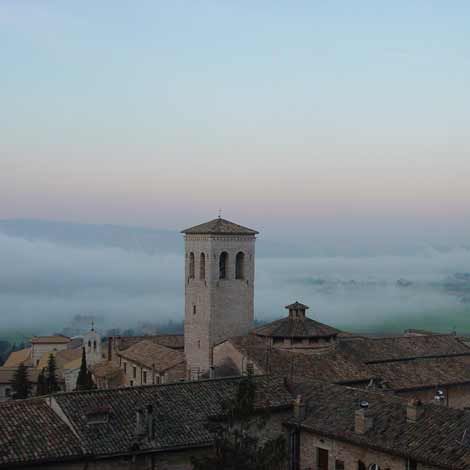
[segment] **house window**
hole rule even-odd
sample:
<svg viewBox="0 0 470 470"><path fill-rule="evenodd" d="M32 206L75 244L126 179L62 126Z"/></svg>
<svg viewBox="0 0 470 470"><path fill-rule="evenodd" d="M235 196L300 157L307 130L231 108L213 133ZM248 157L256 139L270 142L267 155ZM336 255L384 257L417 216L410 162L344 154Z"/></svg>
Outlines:
<svg viewBox="0 0 470 470"><path fill-rule="evenodd" d="M227 279L227 271L228 257L228 253L226 252L222 252L219 259L219 279Z"/></svg>
<svg viewBox="0 0 470 470"><path fill-rule="evenodd" d="M134 379L137 377L137 370L136 366L133 366L132 371L132 375Z"/></svg>
<svg viewBox="0 0 470 470"><path fill-rule="evenodd" d="M344 470L345 468L345 466L344 461L340 460L336 460L335 463L335 470Z"/></svg>
<svg viewBox="0 0 470 470"><path fill-rule="evenodd" d="M193 315L197 314L196 313L196 305L193 305Z"/></svg>
<svg viewBox="0 0 470 470"><path fill-rule="evenodd" d="M130 380L130 386L133 387L134 383L134 381L132 380Z"/></svg>
<svg viewBox="0 0 470 470"><path fill-rule="evenodd" d="M10 388L6 388L5 391L5 397L10 397L11 395L11 390Z"/></svg>
<svg viewBox="0 0 470 470"><path fill-rule="evenodd" d="M200 254L200 259L199 276L201 280L204 280L206 276L205 269L205 254L203 253Z"/></svg>
<svg viewBox="0 0 470 470"><path fill-rule="evenodd" d="M293 338L293 344L301 344L302 342L302 338Z"/></svg>
<svg viewBox="0 0 470 470"><path fill-rule="evenodd" d="M327 449L317 448L317 466L318 470L328 470L329 466L329 454Z"/></svg>
<svg viewBox="0 0 470 470"><path fill-rule="evenodd" d="M357 470L366 470L366 467L365 463L360 460L358 461Z"/></svg>
<svg viewBox="0 0 470 470"><path fill-rule="evenodd" d="M284 339L282 338L275 338L277 337L273 338L273 344L279 344L284 342Z"/></svg>
<svg viewBox="0 0 470 470"><path fill-rule="evenodd" d="M195 257L193 252L191 252L189 256L189 277L190 279L194 279L195 277Z"/></svg>
<svg viewBox="0 0 470 470"><path fill-rule="evenodd" d="M239 252L236 256L236 279L244 279L244 254L243 252Z"/></svg>
<svg viewBox="0 0 470 470"><path fill-rule="evenodd" d="M147 371L143 371L143 375L142 380L143 384L146 384L147 382Z"/></svg>
<svg viewBox="0 0 470 470"><path fill-rule="evenodd" d="M247 373L250 376L254 374L254 367L253 363L249 362L246 367Z"/></svg>
<svg viewBox="0 0 470 470"><path fill-rule="evenodd" d="M124 373L127 374L127 363L125 362L123 363Z"/></svg>

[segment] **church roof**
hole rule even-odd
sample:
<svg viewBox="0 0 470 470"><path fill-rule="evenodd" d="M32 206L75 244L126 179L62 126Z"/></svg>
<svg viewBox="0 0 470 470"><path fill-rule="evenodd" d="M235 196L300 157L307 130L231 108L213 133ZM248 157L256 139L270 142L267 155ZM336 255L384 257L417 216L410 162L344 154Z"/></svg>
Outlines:
<svg viewBox="0 0 470 470"><path fill-rule="evenodd" d="M311 319L307 317L301 318L296 318L286 317L272 322L257 328L252 332L259 336L283 338L289 338L293 337L298 338L323 338L336 336L341 333L338 329Z"/></svg>
<svg viewBox="0 0 470 470"><path fill-rule="evenodd" d="M255 230L239 225L225 219L217 218L207 222L184 230L180 233L189 234L209 234L232 235L255 235L259 233Z"/></svg>

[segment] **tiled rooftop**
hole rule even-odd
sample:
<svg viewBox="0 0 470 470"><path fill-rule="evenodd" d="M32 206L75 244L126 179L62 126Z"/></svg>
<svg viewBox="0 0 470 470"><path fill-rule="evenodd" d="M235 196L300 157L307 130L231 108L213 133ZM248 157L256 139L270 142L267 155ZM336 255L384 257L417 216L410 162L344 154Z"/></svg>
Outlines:
<svg viewBox="0 0 470 470"><path fill-rule="evenodd" d="M4 367L16 367L23 363L26 365L31 365L31 348L25 348L17 351L11 352L4 364Z"/></svg>
<svg viewBox="0 0 470 470"><path fill-rule="evenodd" d="M353 383L369 381L373 376L367 368L343 355L333 350L317 354L302 354L276 348L268 348L265 340L254 335L229 339L233 346L237 349L266 374L270 369L272 374L289 377L294 376L315 378L335 383Z"/></svg>
<svg viewBox="0 0 470 470"><path fill-rule="evenodd" d="M185 362L185 356L183 352L165 347L148 340L144 340L137 343L122 351L118 352L119 355L124 358L150 369L155 366L155 371L162 372L184 362Z"/></svg>
<svg viewBox="0 0 470 470"><path fill-rule="evenodd" d="M253 333L259 336L265 336L281 338L325 338L337 336L340 332L340 331L328 325L318 322L307 317L301 318L294 318L286 317L261 326L255 329Z"/></svg>
<svg viewBox="0 0 470 470"><path fill-rule="evenodd" d="M0 404L0 468L11 468L14 464L60 461L75 458L80 458L82 451L78 440L70 429L42 399L31 399L6 402Z"/></svg>
<svg viewBox="0 0 470 470"><path fill-rule="evenodd" d="M226 235L255 235L259 233L255 230L239 225L227 220L221 218L217 218L208 222L183 230L182 233L187 234L203 234Z"/></svg>
<svg viewBox="0 0 470 470"><path fill-rule="evenodd" d="M470 412L448 408L432 404L424 405L424 411L416 423L409 423L406 418L406 401L394 396L348 387L339 386L318 382L301 384L292 391L300 393L306 398L306 419L300 424L303 428L325 436L330 437L393 454L411 458L419 462L445 469L462 470L470 468L470 447L467 442L465 446L461 443L464 434L470 427ZM363 435L354 432L354 415L362 400L369 402L369 412L373 419L373 427Z"/></svg>
<svg viewBox="0 0 470 470"><path fill-rule="evenodd" d="M241 378L230 378L176 383L172 384L132 387L118 389L56 394L55 398L67 417L72 423L87 453L99 456L125 452L129 450L134 441L133 431L135 427L136 411L150 404L155 411L155 442L141 442L141 449L151 448L157 450L166 448L200 446L209 445L213 439L206 426L209 417L219 415L222 410L222 403L235 394ZM254 377L257 387L257 406L265 407L268 399L270 407L282 407L289 406L293 397L287 389L282 378ZM90 410L99 409L105 405L109 408L109 422L97 425L88 425L86 415Z"/></svg>
<svg viewBox="0 0 470 470"><path fill-rule="evenodd" d="M407 359L411 358L462 355L470 354L470 348L453 335L431 335L427 336L408 336L377 338L364 338L342 339L337 346L338 350L353 357L365 363L384 362Z"/></svg>

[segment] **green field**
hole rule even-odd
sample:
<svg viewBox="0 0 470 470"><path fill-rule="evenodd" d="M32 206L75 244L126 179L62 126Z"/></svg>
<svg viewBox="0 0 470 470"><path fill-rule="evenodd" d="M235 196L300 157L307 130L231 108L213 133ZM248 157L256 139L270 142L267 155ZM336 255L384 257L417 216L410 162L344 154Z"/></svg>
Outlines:
<svg viewBox="0 0 470 470"><path fill-rule="evenodd" d="M442 311L402 314L398 315L392 313L385 319L369 322L368 324L360 323L345 323L336 326L346 331L357 333L361 332L372 334L397 334L402 333L406 329L420 329L443 333L448 333L455 331L460 335L470 335L470 305L456 311Z"/></svg>

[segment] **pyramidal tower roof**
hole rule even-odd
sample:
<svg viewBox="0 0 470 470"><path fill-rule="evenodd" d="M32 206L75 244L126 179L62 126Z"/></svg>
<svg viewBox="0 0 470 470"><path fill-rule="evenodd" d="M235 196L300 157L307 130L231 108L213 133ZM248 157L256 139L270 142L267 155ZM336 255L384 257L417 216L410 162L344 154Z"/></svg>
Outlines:
<svg viewBox="0 0 470 470"><path fill-rule="evenodd" d="M188 234L198 234L231 235L255 235L259 233L255 230L242 226L227 220L219 217L208 222L183 230L181 233Z"/></svg>

